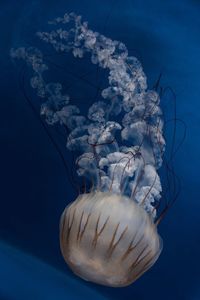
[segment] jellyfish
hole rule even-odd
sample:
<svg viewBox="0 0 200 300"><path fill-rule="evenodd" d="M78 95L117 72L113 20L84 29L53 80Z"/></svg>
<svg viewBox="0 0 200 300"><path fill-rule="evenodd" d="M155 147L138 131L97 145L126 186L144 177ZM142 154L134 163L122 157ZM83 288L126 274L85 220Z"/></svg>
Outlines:
<svg viewBox="0 0 200 300"><path fill-rule="evenodd" d="M66 13L63 17L59 17L50 22L50 26L55 26L52 30L44 32L37 32L37 37L61 54L71 53L77 60L89 55L91 63L108 72L107 86L101 92L101 100L94 102L89 108L86 116L82 115L79 108L75 105L61 83L57 82L48 82L45 75L49 67L42 52L38 49L33 47L11 49L11 58L24 60L32 70L30 81L31 86L41 100L41 115L49 125L57 124L66 128L68 133L66 147L77 154L75 164L78 176L85 179L85 189L81 191L76 199L66 206L60 218L60 248L65 261L74 273L85 280L99 284L114 287L122 287L131 284L150 268L157 260L162 250L162 240L157 231L157 227L163 215L157 216L157 210L161 198L162 188L158 170L162 165L165 148L165 140L163 136L163 128L162 111L160 107L160 97L156 90L148 89L146 77L140 63L136 57L130 56L126 47L123 43L112 39L90 29L87 22L83 21L81 16L71 13ZM86 188L88 181L91 187Z"/></svg>

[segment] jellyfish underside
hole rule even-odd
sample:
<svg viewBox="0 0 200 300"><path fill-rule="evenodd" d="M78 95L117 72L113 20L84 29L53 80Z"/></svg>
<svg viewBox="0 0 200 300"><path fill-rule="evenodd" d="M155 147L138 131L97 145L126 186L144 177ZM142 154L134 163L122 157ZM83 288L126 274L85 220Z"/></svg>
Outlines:
<svg viewBox="0 0 200 300"><path fill-rule="evenodd" d="M81 195L65 209L61 217L60 226L60 244L63 257L74 273L85 280L112 287L121 287L126 286L132 283L153 265L161 253L162 247L162 242L157 232L157 228L149 216L139 205L129 198L122 195L116 195L111 193L95 192L84 194Z"/></svg>

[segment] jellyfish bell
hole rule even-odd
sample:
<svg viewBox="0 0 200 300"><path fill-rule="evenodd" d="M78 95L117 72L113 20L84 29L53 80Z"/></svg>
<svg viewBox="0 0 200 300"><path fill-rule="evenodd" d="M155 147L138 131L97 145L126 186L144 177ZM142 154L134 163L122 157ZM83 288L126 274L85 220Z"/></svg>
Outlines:
<svg viewBox="0 0 200 300"><path fill-rule="evenodd" d="M80 195L76 200L66 207L61 217L60 226L60 244L63 257L75 274L86 280L100 284L113 287L121 287L126 286L132 283L153 265L160 255L162 248L162 242L157 232L157 228L150 216L135 202L126 196L105 192L96 191L94 192Z"/></svg>

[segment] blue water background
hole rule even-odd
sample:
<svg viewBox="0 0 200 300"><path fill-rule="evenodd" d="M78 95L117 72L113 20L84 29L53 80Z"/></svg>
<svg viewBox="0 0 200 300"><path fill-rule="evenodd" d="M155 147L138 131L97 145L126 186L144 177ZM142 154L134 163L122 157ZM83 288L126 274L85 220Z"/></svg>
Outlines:
<svg viewBox="0 0 200 300"><path fill-rule="evenodd" d="M19 1L6 1L0 0L0 87L1 91L0 110L0 227L0 237L2 241L0 245L0 300L37 299L57 299L84 299L113 299L196 300L200 299L200 265L199 261L200 245L200 198L199 194L200 178L200 58L200 2L196 0L173 0L165 1L133 0L115 1L111 0ZM158 228L164 242L163 252L155 266L130 287L116 289L108 288L84 282L73 275L66 266L60 254L58 238L58 226L60 214L68 202L74 200L75 194L65 172L62 161L24 97L19 87L19 68L14 66L9 57L9 48L35 43L34 32L46 28L46 21L62 14L66 11L75 11L88 21L91 28L126 44L141 61L151 87L161 71L163 75L162 84L173 88L177 98L177 115L187 124L187 136L175 160L175 169L182 182L182 190L179 199ZM46 263L40 275L42 260ZM90 89L83 91L89 98ZM177 140L181 135L181 127L179 129ZM24 266L24 261L29 264L28 268ZM52 130L51 134L56 137L56 133ZM79 65L75 71L79 73ZM66 288L62 281L66 280ZM60 291L54 295L53 291ZM70 161L70 156L65 158ZM80 105L84 106L80 99ZM7 247L5 243L12 245Z"/></svg>

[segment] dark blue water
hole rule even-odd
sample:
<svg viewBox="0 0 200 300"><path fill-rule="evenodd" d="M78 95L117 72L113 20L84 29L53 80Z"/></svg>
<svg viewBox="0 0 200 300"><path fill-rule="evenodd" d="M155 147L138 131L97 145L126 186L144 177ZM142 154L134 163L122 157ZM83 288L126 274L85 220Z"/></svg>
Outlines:
<svg viewBox="0 0 200 300"><path fill-rule="evenodd" d="M199 261L200 245L200 221L199 214L200 208L199 193L200 179L199 175L200 163L200 54L200 2L193 0L172 1L124 0L110 0L26 1L6 1L0 0L0 86L1 90L0 113L0 205L0 237L3 242L0 245L0 300L33 299L64 299L66 294L66 299L113 299L196 300L200 299L200 265ZM107 288L84 282L73 275L64 263L59 250L58 227L60 214L68 202L73 200L76 195L67 176L63 163L38 119L26 101L19 86L19 66L14 66L9 57L9 49L13 47L38 43L33 35L36 30L46 28L46 21L61 15L66 11L74 11L88 20L91 28L117 40L121 40L140 60L148 77L150 87L162 71L162 86L170 86L176 94L178 117L187 124L187 135L183 145L175 158L175 170L181 180L181 195L158 228L164 242L164 247L161 257L153 268L131 286L119 289ZM90 87L82 90L84 100L76 103L81 106L91 102ZM65 153L63 145L52 128L50 132L60 145ZM182 129L178 127L177 140L181 139ZM66 152L66 161L71 162L70 154ZM68 76L61 72L59 76L64 80ZM75 70L78 74L82 67L77 66ZM13 245L8 248L5 243Z"/></svg>

